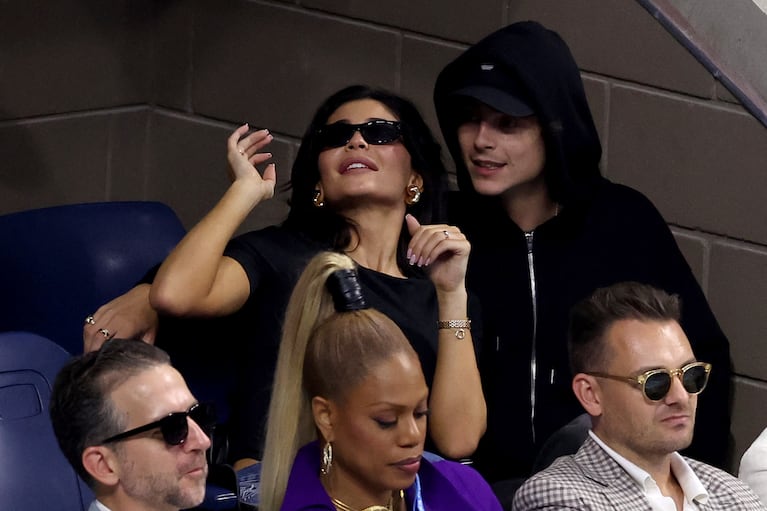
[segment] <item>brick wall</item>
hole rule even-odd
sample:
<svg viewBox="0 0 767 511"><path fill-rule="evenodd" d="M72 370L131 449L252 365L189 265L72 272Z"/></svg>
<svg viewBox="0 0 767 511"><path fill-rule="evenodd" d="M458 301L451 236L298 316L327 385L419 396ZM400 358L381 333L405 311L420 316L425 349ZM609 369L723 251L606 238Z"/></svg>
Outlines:
<svg viewBox="0 0 767 511"><path fill-rule="evenodd" d="M612 179L639 188L655 202L672 227L731 342L735 369L733 469L743 450L767 423L767 315L762 310L767 302L767 205L761 198L767 186L767 130L742 109L734 98L635 1L539 0L390 0L384 3L359 0L236 1L230 0L5 0L0 7L0 213L70 202L137 199L161 200L171 205L190 227L213 205L227 185L224 151L226 134L242 121L269 128L276 135L273 147L280 180L284 183L300 136L313 110L328 93L348 84L362 82L393 89L415 100L436 130L430 92L438 70L468 44L509 22L534 18L562 33L580 64L605 151L602 170ZM258 207L244 227L248 229L279 221L287 210L284 196Z"/></svg>

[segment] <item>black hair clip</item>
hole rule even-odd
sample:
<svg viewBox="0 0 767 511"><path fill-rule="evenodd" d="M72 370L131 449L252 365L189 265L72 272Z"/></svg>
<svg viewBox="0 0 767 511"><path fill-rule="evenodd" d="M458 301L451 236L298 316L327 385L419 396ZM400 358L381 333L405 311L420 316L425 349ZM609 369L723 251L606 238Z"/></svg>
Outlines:
<svg viewBox="0 0 767 511"><path fill-rule="evenodd" d="M365 309L368 307L361 289L356 271L351 269L342 269L332 273L328 279L327 286L330 292L333 297L335 308L338 312L342 312Z"/></svg>

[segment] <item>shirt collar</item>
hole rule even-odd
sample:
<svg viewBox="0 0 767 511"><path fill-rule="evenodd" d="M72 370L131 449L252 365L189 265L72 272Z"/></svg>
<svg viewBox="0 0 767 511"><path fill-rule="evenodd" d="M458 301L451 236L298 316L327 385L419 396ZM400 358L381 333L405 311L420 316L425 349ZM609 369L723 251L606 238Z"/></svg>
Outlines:
<svg viewBox="0 0 767 511"><path fill-rule="evenodd" d="M709 494L697 476L684 458L678 452L673 452L671 459L671 469L684 492L685 497L689 500L697 504L706 504L709 498Z"/></svg>
<svg viewBox="0 0 767 511"><path fill-rule="evenodd" d="M689 465L679 453L673 452L671 456L671 470L679 483L687 500L696 504L706 504L709 497L708 493L697 476ZM645 492L648 490L648 485L658 486L650 474L615 451L604 442L591 430L589 430L589 435L610 457L616 461Z"/></svg>
<svg viewBox="0 0 767 511"><path fill-rule="evenodd" d="M89 508L89 511L112 511L98 500L94 500Z"/></svg>

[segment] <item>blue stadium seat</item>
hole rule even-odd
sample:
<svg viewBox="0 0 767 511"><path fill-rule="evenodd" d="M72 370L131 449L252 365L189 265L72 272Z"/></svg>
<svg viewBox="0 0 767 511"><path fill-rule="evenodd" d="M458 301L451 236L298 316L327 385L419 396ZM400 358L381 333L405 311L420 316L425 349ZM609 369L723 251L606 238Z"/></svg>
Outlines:
<svg viewBox="0 0 767 511"><path fill-rule="evenodd" d="M4 241L0 254L0 331L27 331L46 337L72 354L80 354L83 348L82 332L85 318L100 306L132 288L151 269L160 263L185 234L186 230L172 209L163 203L147 201L125 201L75 204L29 210L0 216L0 239ZM231 367L218 361L213 343L206 357L190 352L183 338L164 346L199 400L216 402L220 419L227 420L228 414L227 393L233 379ZM236 477L209 478L206 501L199 509L209 511L236 508ZM226 446L225 425L221 423L219 439L215 444ZM225 458L225 447L212 450L215 458ZM16 388L11 388L2 399L15 399ZM222 467L211 472L227 475L227 467ZM197 324L191 322L187 328L197 328ZM38 509L8 507L0 509ZM3 445L0 444L0 459L3 455Z"/></svg>
<svg viewBox="0 0 767 511"><path fill-rule="evenodd" d="M71 356L54 342L32 333L24 332L0 332L0 510L15 510L80 511L86 509L93 497L92 493L78 477L61 452L54 435L49 416L49 403L52 384L57 372Z"/></svg>
<svg viewBox="0 0 767 511"><path fill-rule="evenodd" d="M185 233L185 229L173 211L163 203L138 201L73 204L25 211L0 216L0 239L4 241L0 254L0 280L3 290L0 294L0 331L14 330L35 332L54 341L72 354L82 353L82 331L84 318L103 304L133 287L149 269L161 262Z"/></svg>

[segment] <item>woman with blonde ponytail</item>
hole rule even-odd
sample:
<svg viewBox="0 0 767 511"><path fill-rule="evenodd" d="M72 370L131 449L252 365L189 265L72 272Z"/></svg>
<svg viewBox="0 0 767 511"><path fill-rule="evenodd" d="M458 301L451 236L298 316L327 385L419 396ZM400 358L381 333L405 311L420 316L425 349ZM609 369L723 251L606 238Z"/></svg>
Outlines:
<svg viewBox="0 0 767 511"><path fill-rule="evenodd" d="M327 277L337 270L354 268L354 264L350 257L328 251L316 256L306 268L295 287L287 308L284 332L278 357L273 389L268 411L266 441L261 476L260 510L278 509L286 488L288 475L296 453L301 446L317 438L308 398L303 386L303 367L307 344L316 325L335 311L330 295L326 290Z"/></svg>
<svg viewBox="0 0 767 511"><path fill-rule="evenodd" d="M393 321L367 304L358 280L356 265L348 256L324 251L313 258L298 281L288 305L270 405L260 490L259 510L263 511L325 509L332 511L430 509L499 510L500 506L486 482L471 468L446 460L431 463L422 458L427 424L429 393L416 352L402 332Z"/></svg>

